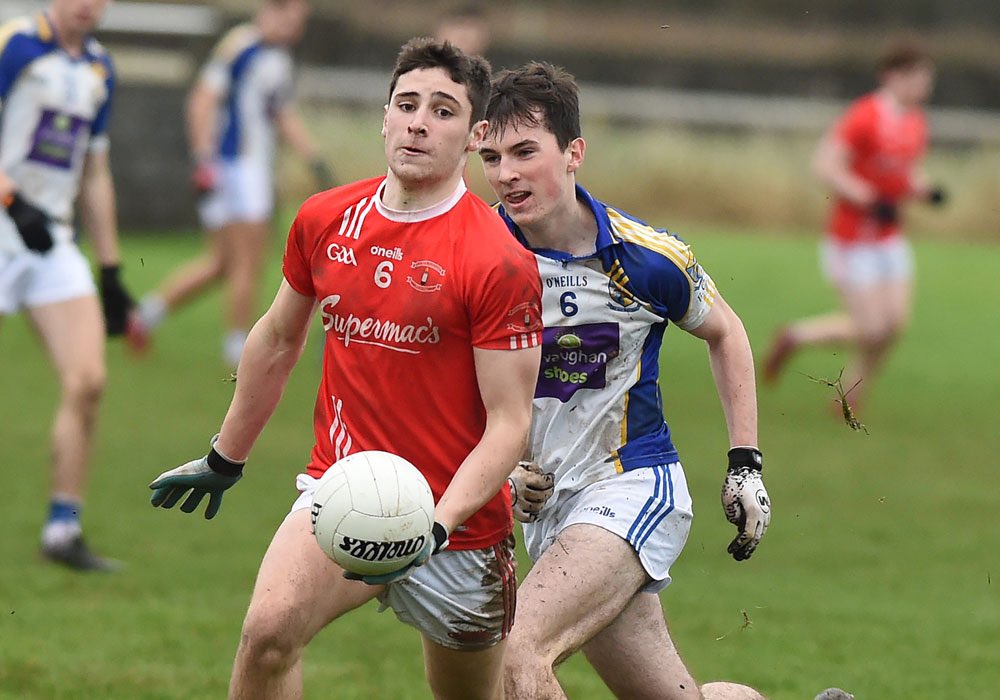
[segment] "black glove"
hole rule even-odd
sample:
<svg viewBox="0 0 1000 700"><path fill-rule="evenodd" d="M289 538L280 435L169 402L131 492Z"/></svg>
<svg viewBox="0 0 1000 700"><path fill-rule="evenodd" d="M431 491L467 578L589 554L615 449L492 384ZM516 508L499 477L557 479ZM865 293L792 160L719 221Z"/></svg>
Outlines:
<svg viewBox="0 0 1000 700"><path fill-rule="evenodd" d="M933 206L941 206L947 203L948 199L948 192L942 187L936 186L928 192L927 202Z"/></svg>
<svg viewBox="0 0 1000 700"><path fill-rule="evenodd" d="M45 253L53 247L53 241L48 225L49 219L45 212L28 202L15 192L7 206L8 214L15 225L24 243L28 249L41 253Z"/></svg>
<svg viewBox="0 0 1000 700"><path fill-rule="evenodd" d="M326 161L321 158L315 158L310 162L309 166L318 187L322 190L330 189L336 185L336 180L332 170Z"/></svg>
<svg viewBox="0 0 1000 700"><path fill-rule="evenodd" d="M115 336L122 335L126 329L128 313L135 305L134 301L125 289L119 278L119 265L101 266L100 273L100 287L107 332L109 336Z"/></svg>
<svg viewBox="0 0 1000 700"><path fill-rule="evenodd" d="M872 213L875 218L880 224L885 225L897 224L898 218L898 209L896 203L886 200L878 200L872 207Z"/></svg>

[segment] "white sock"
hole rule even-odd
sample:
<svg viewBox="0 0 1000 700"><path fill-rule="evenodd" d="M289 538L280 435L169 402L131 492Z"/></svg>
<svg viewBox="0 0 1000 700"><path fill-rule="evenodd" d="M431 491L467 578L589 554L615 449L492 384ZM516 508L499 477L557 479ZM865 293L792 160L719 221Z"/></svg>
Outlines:
<svg viewBox="0 0 1000 700"><path fill-rule="evenodd" d="M163 321L167 314L167 307L163 298L157 294L150 294L143 298L137 308L137 314L140 321L147 330L152 330L158 327Z"/></svg>
<svg viewBox="0 0 1000 700"><path fill-rule="evenodd" d="M79 521L71 520L58 520L46 524L43 529L42 534L42 545L48 547L56 547L67 543L82 533L81 526Z"/></svg>
<svg viewBox="0 0 1000 700"><path fill-rule="evenodd" d="M228 365L234 369L238 367L239 362L247 337L247 332L242 330L230 330L225 337L223 345L223 356Z"/></svg>

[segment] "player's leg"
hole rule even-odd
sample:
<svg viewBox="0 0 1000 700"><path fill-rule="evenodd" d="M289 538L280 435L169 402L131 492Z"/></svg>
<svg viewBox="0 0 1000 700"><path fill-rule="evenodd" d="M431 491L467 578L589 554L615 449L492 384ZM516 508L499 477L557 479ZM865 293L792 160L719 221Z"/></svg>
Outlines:
<svg viewBox="0 0 1000 700"><path fill-rule="evenodd" d="M632 546L618 535L592 524L573 524L562 530L533 566L518 590L518 607L516 620L510 635L504 674L507 697L519 700L566 697L555 676L554 667L585 644L615 619L649 578Z"/></svg>
<svg viewBox="0 0 1000 700"><path fill-rule="evenodd" d="M52 477L50 511L42 536L42 550L46 557L75 568L101 570L115 568L115 562L97 557L89 551L83 541L80 519L94 433L100 401L104 390L106 372L104 360L105 333L103 317L98 299L91 294L63 301L29 307L28 316L46 348L56 372L60 389L60 397L52 428Z"/></svg>
<svg viewBox="0 0 1000 700"><path fill-rule="evenodd" d="M446 647L433 641L425 635L422 637L426 677L436 700L503 700L503 670L505 642L501 642L489 648L475 651L464 651Z"/></svg>
<svg viewBox="0 0 1000 700"><path fill-rule="evenodd" d="M391 608L399 620L417 629L422 634L427 681L437 700L496 700L502 697L502 673L504 640L512 625L517 590L513 536L490 547L471 550L445 550L437 554L424 566L417 569L406 579L386 587L378 599L382 604Z"/></svg>
<svg viewBox="0 0 1000 700"><path fill-rule="evenodd" d="M591 639L583 648L586 658L615 696L621 698L676 700L701 698L696 683L685 666L669 635L657 593L641 592L635 595L618 617Z"/></svg>
<svg viewBox="0 0 1000 700"><path fill-rule="evenodd" d="M765 381L774 382L792 357L799 349L816 346L854 343L859 335L855 320L847 308L833 312L800 319L782 327L776 334L764 361L762 375ZM844 245L825 240L820 247L821 268L828 281L836 288L840 289L850 283L859 270L871 263L866 260L865 252L856 246Z"/></svg>
<svg viewBox="0 0 1000 700"><path fill-rule="evenodd" d="M703 697L707 700L762 700L762 696L751 688L734 683L720 682L704 684L699 691L670 637L657 594L650 592L638 593L617 618L582 648L586 657L615 696L632 700L684 700Z"/></svg>
<svg viewBox="0 0 1000 700"><path fill-rule="evenodd" d="M147 334L153 331L160 325L167 315L191 301L205 291L222 277L225 269L224 261L216 233L212 231L208 234L206 249L203 253L181 265L168 276L155 291L144 296L136 310L136 317Z"/></svg>
<svg viewBox="0 0 1000 700"><path fill-rule="evenodd" d="M227 335L224 347L225 360L233 367L237 365L249 329L256 317L261 274L270 236L269 226L266 221L232 223L218 232L227 267L227 294L225 315L227 327Z"/></svg>
<svg viewBox="0 0 1000 700"><path fill-rule="evenodd" d="M336 618L374 598L383 589L343 578L343 570L321 551L312 534L309 509L303 508L290 513L278 528L262 561L247 614L243 626L232 674L229 697L233 699L280 700L303 697L301 659L303 648L320 630Z"/></svg>

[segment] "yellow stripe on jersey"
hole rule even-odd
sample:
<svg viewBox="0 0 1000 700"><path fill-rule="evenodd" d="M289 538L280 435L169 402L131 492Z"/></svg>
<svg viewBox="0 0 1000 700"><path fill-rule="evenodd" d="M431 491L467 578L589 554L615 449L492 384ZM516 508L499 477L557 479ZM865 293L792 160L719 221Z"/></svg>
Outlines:
<svg viewBox="0 0 1000 700"><path fill-rule="evenodd" d="M25 17L19 17L10 20L0 25L0 53L4 50L12 37L16 34L30 31L32 27L32 22L31 18Z"/></svg>
<svg viewBox="0 0 1000 700"><path fill-rule="evenodd" d="M669 259L684 273L692 287L692 292L695 292L695 282L688 271L693 266L698 264L690 246L671 234L658 231L652 227L635 222L609 207L607 212L613 226L622 240L635 244L658 253ZM711 307L714 303L717 291L713 280L706 274L706 283L704 291L704 302Z"/></svg>
<svg viewBox="0 0 1000 700"><path fill-rule="evenodd" d="M651 227L642 225L627 218L612 209L607 210L612 223L622 240L637 244L667 257L672 261L682 270L686 270L695 259L689 247L672 235L660 232Z"/></svg>
<svg viewBox="0 0 1000 700"><path fill-rule="evenodd" d="M259 35L255 26L249 22L232 28L221 38L214 48L211 55L212 59L228 63L232 61L248 46L258 39Z"/></svg>
<svg viewBox="0 0 1000 700"><path fill-rule="evenodd" d="M54 33L50 22L44 14L42 14L37 16L36 21L39 39L47 43L53 40Z"/></svg>
<svg viewBox="0 0 1000 700"><path fill-rule="evenodd" d="M627 444L628 440L628 416L630 392L626 390L623 405L623 415L620 428L620 441L623 446ZM615 455L614 465L617 473L624 473L624 468L620 458L620 449ZM641 375L642 360L640 356L635 373L636 382Z"/></svg>

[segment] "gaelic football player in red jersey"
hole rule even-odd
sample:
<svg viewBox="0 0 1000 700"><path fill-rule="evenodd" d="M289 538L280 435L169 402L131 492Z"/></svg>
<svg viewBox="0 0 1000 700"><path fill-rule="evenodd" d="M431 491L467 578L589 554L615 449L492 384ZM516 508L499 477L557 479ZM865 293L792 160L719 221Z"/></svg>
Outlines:
<svg viewBox="0 0 1000 700"><path fill-rule="evenodd" d="M315 443L305 472L296 479L300 494L265 554L243 628L229 694L241 698L296 698L302 695L301 653L313 636L334 619L376 597L422 633L426 673L435 698L502 698L503 641L513 621L515 587L510 496L504 484L525 447L540 356L540 284L535 259L510 236L501 220L465 187L462 176L468 155L477 150L487 125L483 117L491 86L487 61L430 39L415 39L404 46L396 61L382 127L389 174L315 195L304 204L290 230L283 265L284 278L273 304L251 331L242 360L233 401L209 455L167 472L152 482L154 505L171 507L190 491L181 509L191 513L205 494L211 495L206 517L216 514L223 491L240 478L244 461L274 409L291 370L301 353L311 318L318 312L326 332L323 371L315 411ZM352 580L321 551L312 534L309 513L315 481L334 461L354 452L376 449L399 454L419 467L430 483L436 502L433 542L412 567L384 576Z"/></svg>
<svg viewBox="0 0 1000 700"><path fill-rule="evenodd" d="M824 272L839 293L844 310L794 322L779 331L764 366L764 379L775 381L794 351L805 346L850 343L858 347L858 359L843 378L845 388L863 380L850 396L856 408L882 362L909 320L912 294L913 255L909 244L902 235L900 209L908 199L939 205L946 199L943 190L931 186L919 168L927 147L928 133L923 106L932 92L935 71L931 60L918 45L906 40L890 47L879 62L880 87L855 101L822 139L814 159L815 172L834 194L821 256Z"/></svg>

